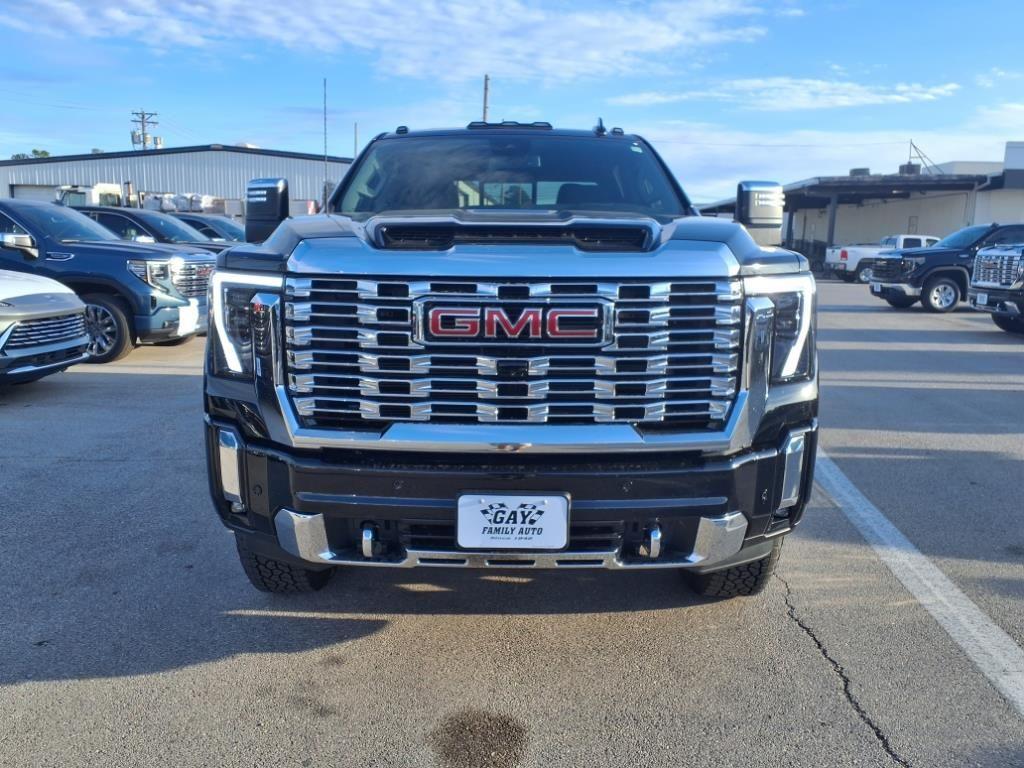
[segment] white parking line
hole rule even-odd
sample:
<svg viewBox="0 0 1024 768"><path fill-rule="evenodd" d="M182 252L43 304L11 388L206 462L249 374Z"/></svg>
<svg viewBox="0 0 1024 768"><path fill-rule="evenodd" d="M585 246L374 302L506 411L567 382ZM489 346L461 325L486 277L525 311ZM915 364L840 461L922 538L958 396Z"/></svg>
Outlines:
<svg viewBox="0 0 1024 768"><path fill-rule="evenodd" d="M900 532L898 528L864 496L828 456L818 449L816 480L870 545L883 562L914 597L935 619L974 664L1019 713L1024 717L1024 650L1002 629L998 626Z"/></svg>

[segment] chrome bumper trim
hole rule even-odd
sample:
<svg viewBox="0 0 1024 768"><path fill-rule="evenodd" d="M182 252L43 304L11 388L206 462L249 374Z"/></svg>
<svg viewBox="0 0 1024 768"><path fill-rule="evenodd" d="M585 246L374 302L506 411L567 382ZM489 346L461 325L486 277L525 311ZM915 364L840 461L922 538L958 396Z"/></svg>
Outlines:
<svg viewBox="0 0 1024 768"><path fill-rule="evenodd" d="M237 503L241 502L240 441L237 435L233 431L221 429L218 432L218 460L222 492L226 500Z"/></svg>
<svg viewBox="0 0 1024 768"><path fill-rule="evenodd" d="M400 559L369 559L353 551L341 553L332 551L328 542L323 516L319 514L305 514L282 508L275 517L275 525L280 545L290 554L303 560L316 564L403 568L418 567L505 568L600 568L617 570L628 569L688 568L713 564L735 555L742 547L747 528L747 520L741 512L736 511L717 517L700 517L692 552L684 556L650 558L624 559L620 550L537 552L507 551L474 552L454 550L432 550L408 549Z"/></svg>
<svg viewBox="0 0 1024 768"><path fill-rule="evenodd" d="M86 352L76 357L55 363L38 366L34 365L28 365L4 370L0 370L0 376L7 375L11 376L16 375L30 374L42 372L49 370L56 370L66 368L76 364L84 362L89 359L90 355Z"/></svg>
<svg viewBox="0 0 1024 768"><path fill-rule="evenodd" d="M883 290L887 289L898 291L907 297L919 297L921 294L921 288L909 284L901 283L893 283L879 282L880 285Z"/></svg>
<svg viewBox="0 0 1024 768"><path fill-rule="evenodd" d="M807 435L814 430L814 426L806 429L790 432L784 441L780 450L780 455L783 459L783 472L782 491L779 505L779 509L784 509L796 505L800 500L801 483L805 464L805 450L807 442Z"/></svg>

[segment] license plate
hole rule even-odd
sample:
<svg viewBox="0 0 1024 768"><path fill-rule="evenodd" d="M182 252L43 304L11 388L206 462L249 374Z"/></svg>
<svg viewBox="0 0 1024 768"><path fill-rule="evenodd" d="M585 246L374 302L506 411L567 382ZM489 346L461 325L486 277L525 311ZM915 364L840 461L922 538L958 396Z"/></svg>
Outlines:
<svg viewBox="0 0 1024 768"><path fill-rule="evenodd" d="M482 493L461 495L458 500L457 542L460 547L470 549L539 549L554 550L563 549L567 545L569 500L567 496L557 494L545 495L500 495Z"/></svg>
<svg viewBox="0 0 1024 768"><path fill-rule="evenodd" d="M872 293L881 293L881 283L874 281L870 283L870 289Z"/></svg>
<svg viewBox="0 0 1024 768"><path fill-rule="evenodd" d="M988 293L977 293L976 304L980 306L984 306L988 304Z"/></svg>
<svg viewBox="0 0 1024 768"><path fill-rule="evenodd" d="M199 321L199 307L198 300L193 298L189 300L188 306L179 307L179 318L177 336L184 336L193 333L198 329Z"/></svg>

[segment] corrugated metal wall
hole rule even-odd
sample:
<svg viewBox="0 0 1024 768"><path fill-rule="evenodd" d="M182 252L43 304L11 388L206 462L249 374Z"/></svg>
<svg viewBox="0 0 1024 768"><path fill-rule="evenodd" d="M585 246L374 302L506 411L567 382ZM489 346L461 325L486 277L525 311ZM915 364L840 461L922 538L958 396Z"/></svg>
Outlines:
<svg viewBox="0 0 1024 768"><path fill-rule="evenodd" d="M149 154L142 152L126 157L104 158L102 154L92 158L62 162L39 162L27 161L22 165L0 166L0 197L11 197L11 185L57 185L68 184L90 185L102 182L122 183L131 180L136 191L155 193L191 193L206 194L227 199L244 199L245 184L255 177L282 177L288 179L290 198L298 200L320 200L324 174L323 161L224 151L208 150L203 151L169 154ZM348 167L348 163L328 162L329 181L337 183Z"/></svg>

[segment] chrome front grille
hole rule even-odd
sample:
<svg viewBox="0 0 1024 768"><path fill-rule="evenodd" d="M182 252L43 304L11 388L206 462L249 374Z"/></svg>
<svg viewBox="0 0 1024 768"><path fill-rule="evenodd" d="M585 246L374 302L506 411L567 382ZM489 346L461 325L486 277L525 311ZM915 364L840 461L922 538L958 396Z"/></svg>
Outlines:
<svg viewBox="0 0 1024 768"><path fill-rule="evenodd" d="M83 312L18 322L4 346L4 350L19 350L50 345L79 339L86 334Z"/></svg>
<svg viewBox="0 0 1024 768"><path fill-rule="evenodd" d="M187 261L180 265L172 268L172 281L178 291L187 298L196 298L205 296L211 275L215 267L215 260Z"/></svg>
<svg viewBox="0 0 1024 768"><path fill-rule="evenodd" d="M719 280L611 281L486 281L319 276L287 278L284 310L287 389L301 426L319 428L377 428L394 421L458 423L643 423L645 427L720 428L736 396L740 362L742 289L740 281ZM476 341L425 340L420 324L425 301L467 306L586 306L603 303L608 332L601 344L506 338Z"/></svg>
<svg viewBox="0 0 1024 768"><path fill-rule="evenodd" d="M1001 253L979 253L976 259L972 280L973 284L984 287L1009 287L1015 284L1021 277L1020 269L1023 257L1021 254L1022 248L1018 246L1011 249L1006 249Z"/></svg>

